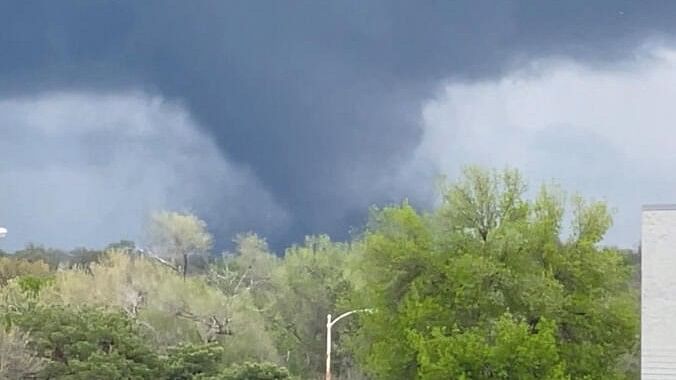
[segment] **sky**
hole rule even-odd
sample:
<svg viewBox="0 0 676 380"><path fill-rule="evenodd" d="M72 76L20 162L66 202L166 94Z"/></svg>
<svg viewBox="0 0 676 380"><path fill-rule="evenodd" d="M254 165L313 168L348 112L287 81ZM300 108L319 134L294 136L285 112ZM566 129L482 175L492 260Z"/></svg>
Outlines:
<svg viewBox="0 0 676 380"><path fill-rule="evenodd" d="M606 242L633 248L640 238L639 214L642 203L676 203L676 128L676 108L671 104L676 94L676 2L661 1L347 1L252 2L248 1L0 1L0 224L10 230L0 249L15 250L29 242L62 248L99 247L120 239L140 240L150 211L164 209L194 212L207 221L219 247L226 247L237 232L254 231L266 237L277 251L309 234L327 233L341 240L363 225L369 207L408 199L423 209L436 204L435 181L442 174L454 179L464 165L477 164L495 168L514 167L522 170L534 189L542 182L556 182L566 190L609 202L616 220Z"/></svg>

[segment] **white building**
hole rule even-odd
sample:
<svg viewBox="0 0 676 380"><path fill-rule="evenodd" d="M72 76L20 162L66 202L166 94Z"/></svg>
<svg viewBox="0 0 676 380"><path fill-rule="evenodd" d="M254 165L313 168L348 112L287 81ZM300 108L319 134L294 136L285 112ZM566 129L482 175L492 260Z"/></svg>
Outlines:
<svg viewBox="0 0 676 380"><path fill-rule="evenodd" d="M642 212L641 265L641 301L641 379L645 380L656 379L665 380L676 379L676 205L652 205L644 206Z"/></svg>

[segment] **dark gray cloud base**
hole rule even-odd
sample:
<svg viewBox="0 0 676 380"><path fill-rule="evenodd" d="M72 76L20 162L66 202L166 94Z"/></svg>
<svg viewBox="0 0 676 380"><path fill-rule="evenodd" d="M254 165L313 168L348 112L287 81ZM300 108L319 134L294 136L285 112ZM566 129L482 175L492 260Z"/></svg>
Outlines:
<svg viewBox="0 0 676 380"><path fill-rule="evenodd" d="M497 76L531 56L562 55L602 65L630 58L635 46L651 36L669 38L676 25L676 2L597 1L507 1L353 2L83 1L21 1L0 3L0 96L16 96L52 90L108 91L133 88L182 102L201 127L212 136L227 159L250 169L277 201L292 214L289 230L281 241L297 240L303 234L319 232L345 233L350 225L358 224L367 204L400 198L410 190L428 185L419 183L389 184L385 179L410 157L421 139L420 114L423 102L436 93L443 79L468 80Z"/></svg>

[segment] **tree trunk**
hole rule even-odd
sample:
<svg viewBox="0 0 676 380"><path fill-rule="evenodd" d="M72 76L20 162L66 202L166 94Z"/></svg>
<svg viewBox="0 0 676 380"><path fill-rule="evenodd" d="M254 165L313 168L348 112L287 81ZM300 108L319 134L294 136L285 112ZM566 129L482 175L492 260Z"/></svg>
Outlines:
<svg viewBox="0 0 676 380"><path fill-rule="evenodd" d="M185 281L187 273L188 260L188 256L187 254L183 254L183 277L184 281Z"/></svg>

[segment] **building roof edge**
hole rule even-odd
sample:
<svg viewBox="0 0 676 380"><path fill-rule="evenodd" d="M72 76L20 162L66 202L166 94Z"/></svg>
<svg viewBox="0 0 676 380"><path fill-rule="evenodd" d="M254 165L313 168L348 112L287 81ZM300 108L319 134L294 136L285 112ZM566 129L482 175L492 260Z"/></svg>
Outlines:
<svg viewBox="0 0 676 380"><path fill-rule="evenodd" d="M676 211L676 204L648 204L642 206L642 211Z"/></svg>

